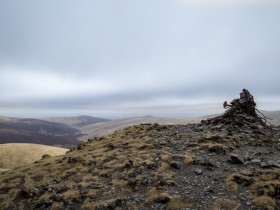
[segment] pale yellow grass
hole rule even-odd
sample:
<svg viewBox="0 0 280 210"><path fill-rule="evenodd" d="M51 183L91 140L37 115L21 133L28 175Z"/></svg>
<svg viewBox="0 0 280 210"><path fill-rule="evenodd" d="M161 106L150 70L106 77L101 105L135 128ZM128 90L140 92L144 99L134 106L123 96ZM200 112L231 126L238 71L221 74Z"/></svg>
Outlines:
<svg viewBox="0 0 280 210"><path fill-rule="evenodd" d="M20 143L11 143L9 144L0 144L0 168L5 169L11 169L22 166L30 164L42 158L42 155L47 154L51 156L56 156L65 154L68 150L63 148L36 144Z"/></svg>

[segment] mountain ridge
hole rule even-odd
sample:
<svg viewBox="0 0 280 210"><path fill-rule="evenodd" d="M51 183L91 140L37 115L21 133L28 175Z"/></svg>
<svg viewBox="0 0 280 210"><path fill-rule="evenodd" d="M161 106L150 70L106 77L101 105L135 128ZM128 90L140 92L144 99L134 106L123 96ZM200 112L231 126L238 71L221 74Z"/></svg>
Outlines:
<svg viewBox="0 0 280 210"><path fill-rule="evenodd" d="M109 119L94 117L87 115L77 115L79 116L65 117L55 117L47 118L45 119L52 122L56 122L60 123L65 124L74 128L76 128L78 129L85 126L97 123L110 121Z"/></svg>

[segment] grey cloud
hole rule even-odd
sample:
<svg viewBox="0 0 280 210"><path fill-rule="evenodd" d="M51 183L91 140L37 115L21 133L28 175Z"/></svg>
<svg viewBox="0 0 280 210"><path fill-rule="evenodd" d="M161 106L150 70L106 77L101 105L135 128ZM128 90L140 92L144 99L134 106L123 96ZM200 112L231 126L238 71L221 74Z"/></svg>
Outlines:
<svg viewBox="0 0 280 210"><path fill-rule="evenodd" d="M280 73L280 29L278 25L280 14L278 6L250 7L233 7L229 6L220 8L204 6L188 7L171 0L135 1L122 0L118 1L65 1L36 1L32 0L22 1L11 0L0 2L0 92L2 96L0 103L2 107L28 107L58 109L103 109L113 110L117 107L125 109L133 105L156 107L162 102L162 106L170 106L178 100L178 106L196 103L219 100L236 98L241 88L248 88L257 97L261 99L274 97L276 99L280 98L280 86L278 80Z"/></svg>
<svg viewBox="0 0 280 210"><path fill-rule="evenodd" d="M186 5L190 5L195 6L193 5L206 6L247 6L249 5L254 6L273 5L279 5L279 1L275 0L229 0L225 1L221 0L176 0L176 1Z"/></svg>

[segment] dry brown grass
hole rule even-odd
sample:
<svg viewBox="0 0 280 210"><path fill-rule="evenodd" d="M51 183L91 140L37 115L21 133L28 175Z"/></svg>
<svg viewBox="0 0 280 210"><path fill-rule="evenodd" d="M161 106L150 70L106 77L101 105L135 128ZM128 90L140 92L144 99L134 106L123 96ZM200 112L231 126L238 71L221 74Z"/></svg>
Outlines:
<svg viewBox="0 0 280 210"><path fill-rule="evenodd" d="M194 207L196 205L196 201L194 199L188 198L184 198L178 195L172 195L168 192L164 191L164 189L151 188L147 193L146 197L147 197L145 202L149 204L150 203L163 203L167 204L168 208L172 210L177 210L181 209Z"/></svg>
<svg viewBox="0 0 280 210"><path fill-rule="evenodd" d="M280 170L278 169L276 170L260 170L256 172L255 172L253 177L249 177L238 173L236 173L226 178L226 184L228 188L228 189L234 192L237 192L240 184L247 188L248 192L250 193L253 200L252 200L254 204L260 207L264 207L270 210L276 209L275 208L276 202L275 198L277 197L279 193L280 179Z"/></svg>
<svg viewBox="0 0 280 210"><path fill-rule="evenodd" d="M0 173L3 172L11 170L11 169L0 168Z"/></svg>
<svg viewBox="0 0 280 210"><path fill-rule="evenodd" d="M194 199L190 198L183 198L180 196L176 196L178 195L171 197L170 201L167 203L167 207L168 205L169 209L174 210L178 210L182 209L195 207L197 203Z"/></svg>
<svg viewBox="0 0 280 210"><path fill-rule="evenodd" d="M238 173L235 173L231 175L226 178L226 185L228 189L229 190L233 192L237 192L239 187L239 185L237 184L241 184L242 181L242 183L247 182L253 178L251 178ZM241 183L238 183L239 181Z"/></svg>
<svg viewBox="0 0 280 210"><path fill-rule="evenodd" d="M150 189L147 193L146 197L147 197L145 202L148 203L158 202L159 203L167 203L171 198L171 196L166 192L163 191L165 190L155 189L157 188L154 188Z"/></svg>
<svg viewBox="0 0 280 210"><path fill-rule="evenodd" d="M42 159L42 155L47 154L51 156L64 155L68 150L63 148L49 146L36 144L12 143L10 144L0 144L0 168L11 169L33 163L38 160Z"/></svg>
<svg viewBox="0 0 280 210"><path fill-rule="evenodd" d="M230 177L227 177L225 182L226 186L229 191L234 192L236 193L238 190L238 184L234 181L232 176L228 176Z"/></svg>
<svg viewBox="0 0 280 210"><path fill-rule="evenodd" d="M276 205L275 199L272 198L268 196L264 195L263 196L259 196L254 198L253 201L254 204L265 209L270 210L274 210L275 208L275 203Z"/></svg>
<svg viewBox="0 0 280 210"><path fill-rule="evenodd" d="M239 144L241 141L239 137L240 136L234 135L232 136L226 136L225 138L231 142L233 142L237 144Z"/></svg>
<svg viewBox="0 0 280 210"><path fill-rule="evenodd" d="M226 151L227 147L222 144L216 143L203 143L201 144L196 148L201 149L212 151L218 150L216 151L220 150L222 153L222 151Z"/></svg>
<svg viewBox="0 0 280 210"><path fill-rule="evenodd" d="M210 208L210 210L238 210L240 206L241 206L239 202L236 201L223 198L216 198L214 202Z"/></svg>
<svg viewBox="0 0 280 210"><path fill-rule="evenodd" d="M279 195L275 194L280 192L275 192L279 190L278 189L276 190L277 186L279 189L280 183L280 171L279 169L277 170L264 170L259 172L255 177L255 182L249 187L249 191L250 191L254 198L253 203L261 207L265 207L270 210L274 209L276 204L275 197Z"/></svg>

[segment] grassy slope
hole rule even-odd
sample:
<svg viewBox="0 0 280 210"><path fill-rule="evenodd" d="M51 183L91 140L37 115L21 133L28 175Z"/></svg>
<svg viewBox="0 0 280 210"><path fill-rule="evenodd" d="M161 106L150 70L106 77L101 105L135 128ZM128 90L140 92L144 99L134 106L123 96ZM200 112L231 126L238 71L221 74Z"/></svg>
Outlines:
<svg viewBox="0 0 280 210"><path fill-rule="evenodd" d="M52 156L62 155L66 153L67 149L62 148L43 145L35 144L16 143L13 143L9 144L0 144L0 166L1 170L6 169L10 169L29 164L41 159L43 154L48 154Z"/></svg>
<svg viewBox="0 0 280 210"><path fill-rule="evenodd" d="M186 167L187 171L194 167L201 168L206 172L210 173L208 162L197 156L196 151L202 151L204 146L219 145L212 141L215 134L208 136L203 133L204 138L200 137L201 142L196 145L183 150L176 150L182 143L190 141L192 132L188 133L184 131L178 134L176 129L171 126L165 126L159 127L142 125L127 128L105 137L98 138L79 147L63 156L43 159L34 164L7 172L0 176L0 204L2 201L3 209L24 209L28 206L30 208L47 208L49 204L52 209L65 209L65 205L72 206L70 209L103 209L139 209L143 203L150 207L154 204L162 203L172 210L193 208L197 206L196 200L186 194L178 194L177 188L184 187L176 179L183 169L175 168L171 163L179 163L180 167ZM264 184L279 184L279 180L274 177L279 177L280 169L272 171L264 170L255 174L253 187L263 188ZM214 202L212 210L221 209L238 209L239 202L218 197ZM222 146L229 149L235 145L241 143L235 140L224 139ZM191 180L200 179L199 183L203 183L204 175L190 177L190 174L185 175L186 170L180 180L186 177ZM267 203L257 200L261 196L255 196L253 202L261 206ZM228 182L232 185L236 184L230 175ZM126 208L115 208L122 205L122 201L126 203ZM225 156L217 154L224 162ZM263 177L263 173L269 173L267 177ZM168 144L162 144L164 138ZM271 210L275 204L271 204L272 208L266 208ZM213 171L218 170L215 165ZM274 198L267 197L274 202ZM55 202L49 203L50 199ZM142 200L137 200L139 196Z"/></svg>

